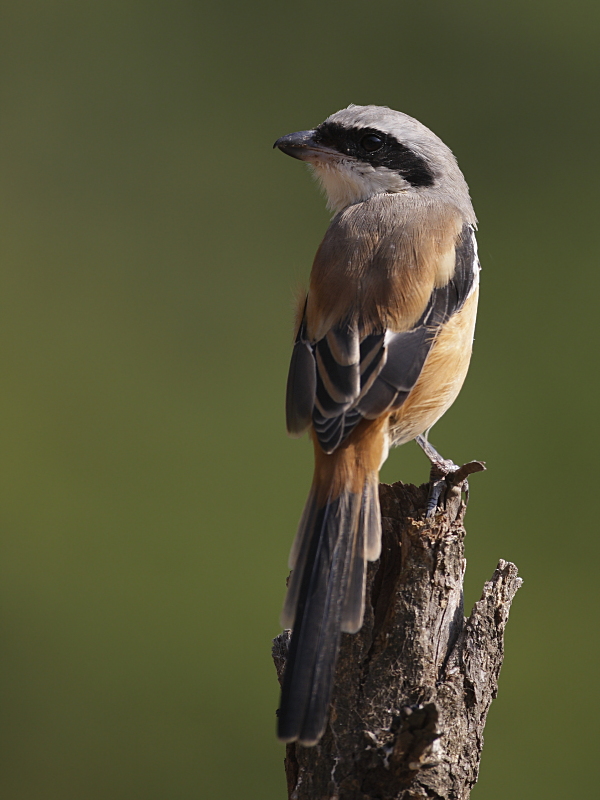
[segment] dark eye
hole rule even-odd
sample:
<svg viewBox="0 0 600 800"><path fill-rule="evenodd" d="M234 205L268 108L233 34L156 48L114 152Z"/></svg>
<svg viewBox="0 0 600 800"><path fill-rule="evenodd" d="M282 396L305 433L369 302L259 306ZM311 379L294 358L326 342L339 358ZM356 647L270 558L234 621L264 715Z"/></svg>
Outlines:
<svg viewBox="0 0 600 800"><path fill-rule="evenodd" d="M366 134L362 139L360 143L363 148L368 152L374 152L382 147L384 143L383 139L381 137L374 134Z"/></svg>

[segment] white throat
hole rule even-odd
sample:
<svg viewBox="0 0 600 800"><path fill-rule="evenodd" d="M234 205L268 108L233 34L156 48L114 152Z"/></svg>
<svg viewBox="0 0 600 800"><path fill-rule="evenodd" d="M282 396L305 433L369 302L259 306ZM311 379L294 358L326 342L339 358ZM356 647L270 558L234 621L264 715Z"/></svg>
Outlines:
<svg viewBox="0 0 600 800"><path fill-rule="evenodd" d="M375 168L368 164L350 160L337 160L333 162L322 161L310 164L313 172L325 192L327 199L327 207L337 213L350 205L367 199L377 194L388 192L401 192L406 191L410 188L410 184L396 172L382 166Z"/></svg>

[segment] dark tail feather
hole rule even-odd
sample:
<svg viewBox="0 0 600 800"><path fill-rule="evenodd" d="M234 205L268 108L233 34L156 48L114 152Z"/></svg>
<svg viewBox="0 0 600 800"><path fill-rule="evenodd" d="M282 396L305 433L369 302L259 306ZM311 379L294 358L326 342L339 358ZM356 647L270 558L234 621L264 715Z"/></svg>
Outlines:
<svg viewBox="0 0 600 800"><path fill-rule="evenodd" d="M293 569L283 614L283 624L293 630L283 683L279 715L278 736L285 741L299 740L304 745L314 745L323 734L327 721L341 631L356 632L363 622L366 560L375 554L374 542L380 537L380 523L376 476L370 476L361 494L345 491L319 509L313 489L309 496L292 552Z"/></svg>

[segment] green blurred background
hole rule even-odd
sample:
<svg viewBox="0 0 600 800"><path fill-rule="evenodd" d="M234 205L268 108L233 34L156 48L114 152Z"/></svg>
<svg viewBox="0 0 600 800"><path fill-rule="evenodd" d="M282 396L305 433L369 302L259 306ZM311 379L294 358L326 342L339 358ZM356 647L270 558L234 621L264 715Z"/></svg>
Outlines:
<svg viewBox="0 0 600 800"><path fill-rule="evenodd" d="M5 800L180 800L204 798L283 799L283 748L273 737L278 691L269 652L284 592L287 554L311 477L310 447L286 437L282 410L294 290L305 280L329 215L304 167L270 148L278 136L314 125L349 102L386 104L418 117L453 148L470 184L480 222L482 297L473 364L461 398L433 432L435 446L452 459L484 458L490 470L473 478L467 542L467 605L474 603L500 557L515 561L526 581L512 608L499 696L490 713L477 800L592 797L597 766L597 488L598 207L599 75L597 2L468 1L260 2L14 0L0 4L0 248L0 467L2 484L0 570L0 796ZM393 453L382 477L422 482L428 473L424 458L412 443Z"/></svg>

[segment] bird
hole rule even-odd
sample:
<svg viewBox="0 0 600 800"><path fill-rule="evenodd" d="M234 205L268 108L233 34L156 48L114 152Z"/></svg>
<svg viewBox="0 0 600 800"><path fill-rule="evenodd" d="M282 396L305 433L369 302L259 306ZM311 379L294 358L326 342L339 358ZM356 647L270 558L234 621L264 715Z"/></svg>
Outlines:
<svg viewBox="0 0 600 800"><path fill-rule="evenodd" d="M278 739L314 747L326 731L341 633L356 633L363 624L367 562L378 560L381 550L381 525L377 476L390 448L416 439L436 467L446 471L456 466L442 458L428 440L429 430L454 402L464 382L471 356L479 289L480 267L475 236L477 223L467 184L451 150L429 129L411 116L384 106L350 104L314 128L279 137L273 147L308 164L322 188L333 217L314 259L308 289L298 301L293 348L286 389L286 425L292 438L310 432L315 460L313 481L290 554L290 575L281 622L291 633L278 713Z"/></svg>

